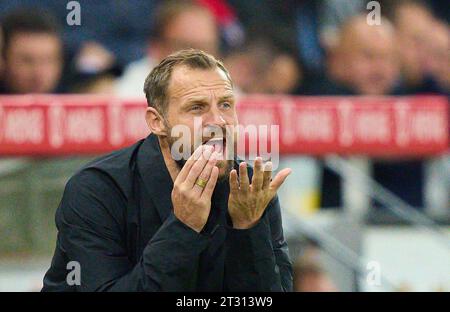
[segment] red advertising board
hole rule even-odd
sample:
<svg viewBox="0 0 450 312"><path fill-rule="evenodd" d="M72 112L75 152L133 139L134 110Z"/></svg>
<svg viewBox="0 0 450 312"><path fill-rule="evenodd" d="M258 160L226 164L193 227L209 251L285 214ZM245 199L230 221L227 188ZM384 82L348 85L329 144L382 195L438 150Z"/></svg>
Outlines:
<svg viewBox="0 0 450 312"><path fill-rule="evenodd" d="M334 153L345 154L360 154L377 156L402 155L412 155L425 156L448 152L449 119L447 98L427 96L415 97L304 97L255 95L242 97L238 101L239 123L246 127L268 128L279 126L279 153L318 155ZM133 100L111 97L79 95L29 95L25 96L0 96L0 155L48 155L93 154L106 152L128 146L149 134L144 118L146 104L144 99Z"/></svg>

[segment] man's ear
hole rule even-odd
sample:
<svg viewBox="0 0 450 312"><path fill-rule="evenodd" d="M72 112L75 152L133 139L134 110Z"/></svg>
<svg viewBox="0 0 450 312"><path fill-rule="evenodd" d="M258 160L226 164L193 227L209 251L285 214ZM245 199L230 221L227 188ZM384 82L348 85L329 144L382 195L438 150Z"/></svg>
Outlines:
<svg viewBox="0 0 450 312"><path fill-rule="evenodd" d="M167 136L167 129L163 118L160 114L156 109L152 107L148 107L146 111L146 121L149 128L151 132L159 136Z"/></svg>

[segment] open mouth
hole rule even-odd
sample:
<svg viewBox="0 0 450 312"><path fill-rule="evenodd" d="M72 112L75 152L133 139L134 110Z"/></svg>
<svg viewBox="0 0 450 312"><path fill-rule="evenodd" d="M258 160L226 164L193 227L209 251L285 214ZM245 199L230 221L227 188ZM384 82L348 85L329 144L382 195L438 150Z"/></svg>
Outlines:
<svg viewBox="0 0 450 312"><path fill-rule="evenodd" d="M217 137L219 138L212 138L207 140L203 142L203 144L213 146L215 151L218 153L223 155L225 151L226 147L226 139L222 137Z"/></svg>

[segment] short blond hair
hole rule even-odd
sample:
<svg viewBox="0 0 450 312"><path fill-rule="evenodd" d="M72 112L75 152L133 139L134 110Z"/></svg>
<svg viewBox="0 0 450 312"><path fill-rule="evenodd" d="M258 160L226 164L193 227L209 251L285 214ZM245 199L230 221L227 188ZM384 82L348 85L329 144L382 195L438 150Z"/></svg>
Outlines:
<svg viewBox="0 0 450 312"><path fill-rule="evenodd" d="M175 52L163 59L150 73L146 78L143 90L146 96L148 106L156 109L163 115L167 112L168 100L168 87L170 82L171 74L174 68L181 65L186 66L192 69L201 69L205 70L218 68L224 72L232 85L232 81L228 71L224 66L222 62L211 55L201 50L193 49L186 49Z"/></svg>

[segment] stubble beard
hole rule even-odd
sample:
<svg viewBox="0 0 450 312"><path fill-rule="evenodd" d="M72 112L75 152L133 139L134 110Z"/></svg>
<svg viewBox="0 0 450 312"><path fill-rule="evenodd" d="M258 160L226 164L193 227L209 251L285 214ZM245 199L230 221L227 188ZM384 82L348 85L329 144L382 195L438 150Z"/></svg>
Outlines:
<svg viewBox="0 0 450 312"><path fill-rule="evenodd" d="M216 165L219 169L219 173L218 182L222 182L228 180L231 171L234 167L234 160L232 159L230 160L225 159L221 160L218 160L216 164ZM165 137L170 150L172 153L172 148L174 144L178 139L179 138L174 138L169 135ZM178 160L174 159L175 162L181 171L182 167L183 168L187 161L187 159L182 158ZM167 124L166 123L167 130L168 128L168 133L170 134L172 128ZM191 155L195 151L195 147L193 144L191 147ZM183 151L179 152L183 153Z"/></svg>

